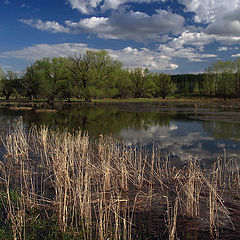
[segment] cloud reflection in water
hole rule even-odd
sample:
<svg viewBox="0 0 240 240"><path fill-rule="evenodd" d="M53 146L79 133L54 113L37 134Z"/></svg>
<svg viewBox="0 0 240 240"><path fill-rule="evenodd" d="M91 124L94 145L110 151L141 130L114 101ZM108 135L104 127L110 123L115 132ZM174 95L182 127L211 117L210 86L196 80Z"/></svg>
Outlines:
<svg viewBox="0 0 240 240"><path fill-rule="evenodd" d="M151 125L147 130L145 129L137 130L129 128L127 129L123 129L120 133L120 137L129 145L134 145L141 144L147 147L151 147L153 143L159 146L161 149L169 151L172 157L185 161L190 157L195 159L215 161L218 157L222 157L224 153L223 149L225 148L227 152L227 157L235 157L240 154L240 147L239 143L234 142L230 140L217 140L209 135L204 129L201 121L196 121L186 122L173 120L168 126Z"/></svg>

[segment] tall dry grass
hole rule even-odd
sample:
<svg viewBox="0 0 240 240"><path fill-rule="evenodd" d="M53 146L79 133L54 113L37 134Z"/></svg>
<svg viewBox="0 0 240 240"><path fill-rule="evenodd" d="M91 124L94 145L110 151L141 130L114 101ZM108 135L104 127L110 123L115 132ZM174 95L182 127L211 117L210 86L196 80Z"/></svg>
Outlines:
<svg viewBox="0 0 240 240"><path fill-rule="evenodd" d="M168 155L163 155L156 145L151 152L147 152L144 148L128 147L113 138L100 136L95 142L91 142L87 133L80 132L73 134L66 132L52 131L45 127L38 129L34 126L28 133L24 127L22 121L18 121L2 138L6 153L0 167L1 187L4 192L1 198L11 226L14 239L26 239L27 234L26 229L27 224L37 219L39 214L33 218L28 217L29 209L39 208L47 215L51 212L57 216L57 224L63 232L70 231L74 232L76 237L88 240L95 239L142 239L157 235L173 240L179 237L182 226L178 226L180 218L191 219L199 223L198 231L207 229L212 238L220 238L219 228L233 227L231 215L225 204L225 193L239 194L240 182L238 162L234 160L218 159L212 169L202 169L198 162L189 159L181 170L171 165L171 161ZM154 221L137 218L143 213L157 215L160 220L163 215L163 227L159 227ZM151 228L154 233L147 229L147 233L138 231L142 225L146 228ZM11 195L14 190L17 194L17 201Z"/></svg>

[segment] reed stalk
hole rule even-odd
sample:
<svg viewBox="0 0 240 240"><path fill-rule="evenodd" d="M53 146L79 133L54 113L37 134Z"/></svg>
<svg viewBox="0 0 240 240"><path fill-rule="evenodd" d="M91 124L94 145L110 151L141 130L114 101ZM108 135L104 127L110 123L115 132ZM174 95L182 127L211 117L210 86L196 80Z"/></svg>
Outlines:
<svg viewBox="0 0 240 240"><path fill-rule="evenodd" d="M50 214L57 217L57 223L63 235L72 230L77 238L88 240L98 239L102 240L111 239L117 240L121 239L126 240L144 238L144 233L138 233L139 225L150 226L142 219L138 220L137 215L144 213L160 217L166 214L166 224L169 240L177 239L178 227L178 221L179 217L208 221L208 231L212 238L220 238L220 229L223 224L220 219L233 225L230 213L224 201L224 197L228 189L234 190L232 194L238 194L240 188L239 165L236 160L218 159L211 170L205 170L201 168L199 163L190 158L181 170L172 165L171 160L168 154L164 154L154 145L152 152L148 152L143 148L129 147L111 137L100 136L95 142L91 142L88 134L80 131L73 134L67 132L53 131L44 126L39 129L34 126L28 133L20 119L2 138L5 149L5 158L1 161L0 174L1 188L4 193L1 198L8 221L12 229L12 235L14 239L27 239L27 226L40 217L48 219ZM29 218L28 214L31 209L38 210L36 216ZM14 203L12 194L16 190L18 197ZM155 228L153 219L151 227ZM205 212L208 205L208 213ZM162 229L163 234L166 229Z"/></svg>

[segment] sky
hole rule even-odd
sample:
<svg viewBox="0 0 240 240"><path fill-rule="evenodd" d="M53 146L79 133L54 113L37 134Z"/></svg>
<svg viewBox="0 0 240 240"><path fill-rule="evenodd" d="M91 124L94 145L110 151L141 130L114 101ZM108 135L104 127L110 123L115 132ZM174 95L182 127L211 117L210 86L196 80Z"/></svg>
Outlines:
<svg viewBox="0 0 240 240"><path fill-rule="evenodd" d="M182 73L196 73L203 72L211 63L220 59L224 61L240 57L240 0L0 0L0 65L5 71L10 70L17 72L22 72L28 66L38 59L45 57L71 56L83 54L88 50L98 50L105 49L113 59L121 61L125 68L147 68L152 71L175 74Z"/></svg>

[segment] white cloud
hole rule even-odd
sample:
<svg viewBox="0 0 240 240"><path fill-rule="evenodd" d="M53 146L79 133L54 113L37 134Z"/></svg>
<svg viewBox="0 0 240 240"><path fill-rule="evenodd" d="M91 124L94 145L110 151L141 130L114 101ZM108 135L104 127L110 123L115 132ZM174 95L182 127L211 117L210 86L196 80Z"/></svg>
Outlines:
<svg viewBox="0 0 240 240"><path fill-rule="evenodd" d="M240 57L240 52L239 54L235 54L230 57Z"/></svg>
<svg viewBox="0 0 240 240"><path fill-rule="evenodd" d="M240 8L236 9L231 10L233 11L227 12L222 16L220 17L217 17L216 21L212 23L207 27L205 32L208 34L222 36L239 37L240 33Z"/></svg>
<svg viewBox="0 0 240 240"><path fill-rule="evenodd" d="M36 28L43 31L47 31L55 33L65 33L69 32L69 29L61 25L57 22L53 21L49 21L43 22L42 20L38 19L27 19L29 20L23 19L18 20L23 23Z"/></svg>
<svg viewBox="0 0 240 240"><path fill-rule="evenodd" d="M93 33L97 34L100 38L111 39L131 39L137 41L143 41L147 39L156 39L159 35L168 33L173 32L174 34L181 32L184 21L184 19L182 16L169 12L162 10L156 10L156 13L151 16L141 12L135 12L131 11L127 13L119 13L115 14L108 18L98 17L93 17L84 19L77 22L65 21L66 25L73 30L77 32Z"/></svg>
<svg viewBox="0 0 240 240"><path fill-rule="evenodd" d="M196 13L195 20L198 22L204 22L209 24L206 28L198 28L187 26L187 30L183 31L184 17L165 10L156 10L152 16L145 13L136 11L130 11L126 12L126 10L113 11L109 17L99 17L95 16L83 19L77 22L68 20L62 25L54 21L46 21L30 19L29 20L21 19L21 22L41 30L56 33L78 33L96 34L99 38L110 39L128 39L140 42L144 42L147 40L154 40L160 42L169 41L169 34L177 35L183 32L179 37L175 37L171 44L179 45L181 46L186 45L202 48L206 45L216 41L225 45L240 44L240 15L239 0L178 0L185 5L187 10ZM143 2L148 3L156 1L165 1L163 0L76 0L68 0L72 7L87 13L89 9L93 9L99 7L116 9L119 5L130 2Z"/></svg>
<svg viewBox="0 0 240 240"><path fill-rule="evenodd" d="M127 2L131 2L128 0L105 0L103 6L102 4L102 9L116 9L122 4L126 3ZM133 2L143 2L144 0L143 1L137 0L133 1L135 0L130 1Z"/></svg>
<svg viewBox="0 0 240 240"><path fill-rule="evenodd" d="M224 51L228 51L230 49L227 47L219 47L217 51L221 51L219 52Z"/></svg>
<svg viewBox="0 0 240 240"><path fill-rule="evenodd" d="M239 7L239 0L179 0L179 3L180 2L186 6L187 11L190 11L196 13L195 20L197 22L204 22L209 23L214 22L217 18L221 17L226 14Z"/></svg>
<svg viewBox="0 0 240 240"><path fill-rule="evenodd" d="M83 13L86 14L90 14L94 8L95 8L103 1L101 0L68 0L68 1L70 4L72 8L73 9L77 9Z"/></svg>
<svg viewBox="0 0 240 240"><path fill-rule="evenodd" d="M185 58L191 61L198 62L204 61L208 58L214 58L218 56L214 54L209 54L203 53L203 51L204 45L208 44L214 41L214 37L206 35L206 34L199 32L192 32L187 29L178 37L173 38L165 44L160 44L158 48L158 51L162 54L170 57Z"/></svg>
<svg viewBox="0 0 240 240"><path fill-rule="evenodd" d="M176 34L182 31L182 27L185 19L181 16L164 10L156 10L156 13L151 16L141 12L135 12L131 11L126 13L116 13L108 17L94 17L82 19L79 22L65 21L66 26L61 25L54 21L48 21L44 22L41 20L35 20L31 19L27 20L21 19L20 21L25 24L32 26L43 31L47 31L55 33L84 33L97 34L99 38L110 39L129 39L141 42L147 39L157 39L160 35L165 34L172 33Z"/></svg>
<svg viewBox="0 0 240 240"><path fill-rule="evenodd" d="M166 2L166 0L106 0L102 1L103 5L101 7L101 9L105 10L108 9L117 9L121 4L130 3L145 3L162 2Z"/></svg>
<svg viewBox="0 0 240 240"><path fill-rule="evenodd" d="M84 53L87 48L87 44L77 43L65 43L61 44L55 44L51 45L47 44L40 44L29 47L24 48L20 50L5 52L1 54L0 53L0 57L4 57L17 58L27 60L32 60L34 61L41 58L46 57L51 57L70 56L76 54Z"/></svg>
<svg viewBox="0 0 240 240"><path fill-rule="evenodd" d="M210 35L228 36L232 37L234 36L238 37L240 33L240 22L237 20L230 21L225 18L211 24L207 27L205 32Z"/></svg>
<svg viewBox="0 0 240 240"><path fill-rule="evenodd" d="M6 69L11 69L13 67L9 65L2 65L1 68L6 71Z"/></svg>
<svg viewBox="0 0 240 240"><path fill-rule="evenodd" d="M191 32L188 28L179 36L174 38L168 42L169 47L177 49L178 48L184 48L187 46L193 46L197 48L199 49L197 50L203 51L205 45L207 45L211 43L218 42L225 45L228 45L240 43L240 36L227 36L229 35L224 36L213 34L208 34L201 28L191 28Z"/></svg>
<svg viewBox="0 0 240 240"><path fill-rule="evenodd" d="M213 39L218 42L222 44L230 45L235 44L239 44L240 42L240 36L231 36L225 35L227 36L212 35L208 35Z"/></svg>
<svg viewBox="0 0 240 240"><path fill-rule="evenodd" d="M134 68L138 67L147 68L151 70L173 70L178 68L177 64L173 63L171 58L172 57L163 55L156 51L152 51L148 49L144 48L143 48L139 50L131 47L127 47L121 50L112 50L108 49L109 55L114 59L119 60L124 63L124 67Z"/></svg>
<svg viewBox="0 0 240 240"><path fill-rule="evenodd" d="M147 68L151 70L172 70L177 68L179 66L171 62L171 57L162 55L158 52L147 49L135 49L130 47L126 47L126 48L119 50L106 49L111 57L116 60L121 61L125 67L132 68L138 67ZM45 44L40 44L25 48L15 51L5 52L0 55L0 57L17 58L23 59L29 61L34 61L41 58L46 57L70 56L78 54L83 54L87 50L98 50L100 49L89 48L86 44L78 43L65 43L63 44L55 44L51 45Z"/></svg>
<svg viewBox="0 0 240 240"><path fill-rule="evenodd" d="M171 47L181 47L185 45L190 45L201 48L202 47L207 44L211 43L214 40L212 36L209 36L204 33L200 31L191 31L187 29L180 35L180 36L173 39L170 43Z"/></svg>
<svg viewBox="0 0 240 240"><path fill-rule="evenodd" d="M164 2L167 0L67 0L73 9L76 9L85 14L88 14L93 13L94 9L95 9L98 7L99 7L103 10L112 9L116 9L121 5L127 3L144 3L142 2L148 3L155 2L159 1Z"/></svg>
<svg viewBox="0 0 240 240"><path fill-rule="evenodd" d="M206 54L202 53L198 50L196 48L190 47L178 46L180 47L175 47L168 45L164 44L160 44L158 50L160 53L166 56L173 58L173 57L180 58L185 58L192 62L199 62L206 61L207 58L216 58L217 56L218 55L212 54Z"/></svg>
<svg viewBox="0 0 240 240"><path fill-rule="evenodd" d="M204 23L209 24L203 32L208 35L211 35L216 41L223 42L230 44L235 43L239 43L240 37L240 0L179 0L186 6L186 10L190 11L195 13L195 22Z"/></svg>

